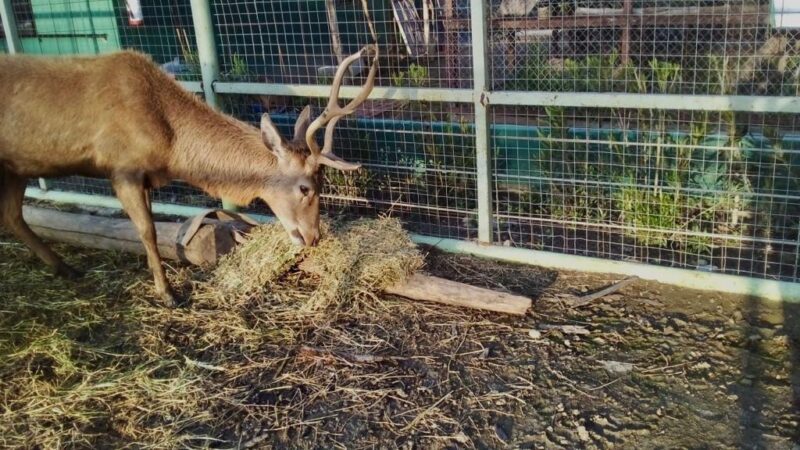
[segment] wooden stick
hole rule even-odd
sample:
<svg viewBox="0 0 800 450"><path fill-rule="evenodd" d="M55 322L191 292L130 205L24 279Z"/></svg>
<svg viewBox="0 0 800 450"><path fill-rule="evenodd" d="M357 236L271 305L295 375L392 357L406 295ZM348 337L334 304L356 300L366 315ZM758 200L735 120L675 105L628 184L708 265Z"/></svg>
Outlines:
<svg viewBox="0 0 800 450"><path fill-rule="evenodd" d="M402 282L388 288L384 292L413 300L424 301L469 308L518 315L524 315L532 305L531 298L473 286L433 276L417 273ZM314 265L312 261L304 260L297 266L301 271L319 275L321 270Z"/></svg>
<svg viewBox="0 0 800 450"><path fill-rule="evenodd" d="M576 301L571 303L570 307L574 308L584 306L600 298L618 291L623 288L631 284L640 278L634 276L630 276L599 291L579 297Z"/></svg>
<svg viewBox="0 0 800 450"><path fill-rule="evenodd" d="M414 274L405 282L386 289L386 293L397 295L414 300L426 301L450 305L517 315L524 315L531 306L531 299L525 297L473 286L433 276L418 274Z"/></svg>

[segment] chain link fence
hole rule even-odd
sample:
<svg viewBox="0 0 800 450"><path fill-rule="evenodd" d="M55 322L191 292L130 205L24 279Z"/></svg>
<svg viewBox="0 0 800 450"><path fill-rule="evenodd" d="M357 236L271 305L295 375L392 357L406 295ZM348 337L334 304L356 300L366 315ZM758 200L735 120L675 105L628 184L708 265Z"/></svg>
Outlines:
<svg viewBox="0 0 800 450"><path fill-rule="evenodd" d="M431 236L470 240L479 238L481 198L491 205L490 236L493 244L797 282L800 275L800 109L789 101L800 93L800 28L793 28L793 14L781 15L769 1L643 0L492 0L484 3L485 34L474 32L474 0L382 0L367 2L383 54L374 94L358 113L339 122L335 137L337 155L364 164L365 169L355 173L326 172L325 210L331 214L392 214L403 218L411 230ZM371 40L360 0L210 1L210 8L220 68L215 85L221 110L255 125L265 111L288 135L303 105L323 106L326 100L289 86L328 86L338 62ZM128 48L144 51L182 82L202 80L190 0L144 3L107 0L12 1L24 52L44 54L93 54ZM156 201L207 207L219 204L188 185L176 183L154 193ZM49 188L110 196L107 182L72 177L48 181ZM479 100L475 74L485 69L488 101ZM360 86L367 67L356 64L347 83ZM489 182L482 186L479 175L483 155L489 159ZM482 111L488 111L488 137L476 125ZM266 204L254 204L252 211L267 212ZM473 50L482 48L487 52L474 57Z"/></svg>

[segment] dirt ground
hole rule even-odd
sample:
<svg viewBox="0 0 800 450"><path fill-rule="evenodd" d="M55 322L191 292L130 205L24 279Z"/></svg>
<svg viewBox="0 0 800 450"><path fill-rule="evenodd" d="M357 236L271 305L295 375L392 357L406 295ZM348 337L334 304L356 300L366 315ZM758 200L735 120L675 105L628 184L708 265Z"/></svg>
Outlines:
<svg viewBox="0 0 800 450"><path fill-rule="evenodd" d="M533 311L521 318L409 302L394 298L380 299L380 307L319 325L309 324L298 337L307 348L324 348L343 335L363 337L356 347L382 357L368 363L334 353L317 353L266 343L243 356L223 338L200 348L197 335L148 304L144 289L151 282L143 257L57 246L70 262L87 271L86 277L76 282L50 278L39 262L8 236L0 235L0 323L7 327L32 314L52 332L62 331L78 342L109 343L105 348L126 348L125 354L141 353L149 359L218 361L221 366L246 357L248 366L235 376L223 377L212 365L191 368L210 398L227 391L235 401L203 405L212 417L182 425L176 416L147 416L151 427L173 427L209 438L179 441L174 447L246 448L478 448L664 448L800 449L800 305L769 303L755 299L693 291L642 281L583 306L574 306L577 297L604 287L621 277L561 272L428 251L427 272L467 283L528 295L534 299ZM0 411L0 445L37 447L34 437L25 446L7 437L36 427L55 436L78 429L87 437L73 446L90 448L146 447L145 435L129 431L135 425L120 426L117 399L97 403L98 412L66 424L29 413L12 417L9 407L20 388L5 377L22 367L15 360L27 343L25 336L0 330L0 385L4 391ZM42 313L48 299L66 291L77 306L55 316ZM81 363L117 370L121 358L108 351ZM281 354L282 364L257 366L252 355ZM32 375L45 372L39 359L24 362ZM95 308L93 325L74 326L89 317L88 308ZM185 279L179 267L169 269L175 282ZM142 340L146 332L161 339L157 345ZM59 389L67 389L75 379L60 378ZM130 323L131 307L146 311ZM287 379L287 364L303 369Z"/></svg>

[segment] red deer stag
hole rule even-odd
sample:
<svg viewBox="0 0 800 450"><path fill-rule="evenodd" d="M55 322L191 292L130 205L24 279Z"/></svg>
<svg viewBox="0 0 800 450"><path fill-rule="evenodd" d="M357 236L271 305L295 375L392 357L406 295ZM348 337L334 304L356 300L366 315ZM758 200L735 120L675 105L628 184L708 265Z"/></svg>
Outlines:
<svg viewBox="0 0 800 450"><path fill-rule="evenodd" d="M361 167L337 157L332 151L334 126L344 116L352 113L371 93L377 71L378 47L371 45L343 60L335 75L327 108L312 123L310 106L305 108L297 120L292 141L283 139L267 114L261 117L260 130L213 110L161 71L148 57L131 51L96 57L49 58L25 56L0 56L0 222L58 274L73 278L79 274L50 249L31 230L22 218L22 204L28 178L76 175L109 178L121 204L137 228L147 252L148 264L154 276L156 294L166 303L174 306L174 297L161 263L149 203L149 191L179 178L217 198L226 198L242 206L259 197L269 205L296 244L314 246L319 238L319 197L321 186L321 165L347 171ZM344 107L338 105L339 89L348 66L365 54L372 55L372 65L361 93ZM322 149L315 140L315 132L327 125Z"/></svg>

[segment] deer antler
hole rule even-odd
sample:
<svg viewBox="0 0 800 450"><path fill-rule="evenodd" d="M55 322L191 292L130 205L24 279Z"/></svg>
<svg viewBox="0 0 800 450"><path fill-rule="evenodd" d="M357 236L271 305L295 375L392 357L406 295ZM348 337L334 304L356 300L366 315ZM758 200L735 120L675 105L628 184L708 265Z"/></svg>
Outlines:
<svg viewBox="0 0 800 450"><path fill-rule="evenodd" d="M358 106L366 100L373 88L377 71L379 51L376 44L369 44L356 53L342 61L335 74L328 103L324 111L308 127L305 136L307 144L312 154L316 156L321 164L326 165L342 170L354 170L359 168L361 164L349 163L332 153L333 141L333 132L339 119L354 112ZM366 81L360 93L342 108L338 104L340 88L348 67L354 62L362 57L365 52L373 55L372 65ZM322 150L314 138L315 132L327 124Z"/></svg>

